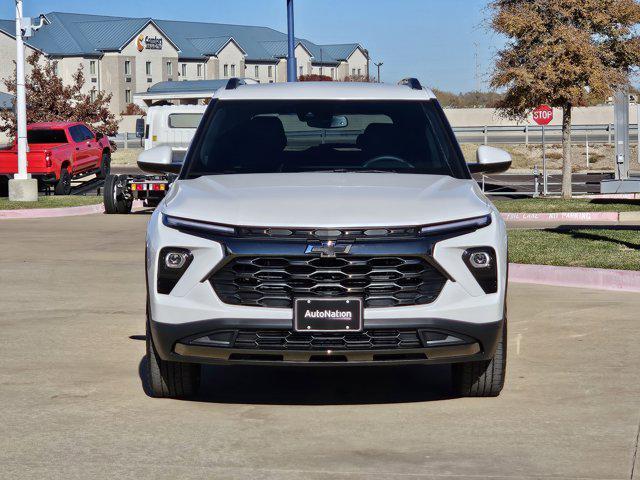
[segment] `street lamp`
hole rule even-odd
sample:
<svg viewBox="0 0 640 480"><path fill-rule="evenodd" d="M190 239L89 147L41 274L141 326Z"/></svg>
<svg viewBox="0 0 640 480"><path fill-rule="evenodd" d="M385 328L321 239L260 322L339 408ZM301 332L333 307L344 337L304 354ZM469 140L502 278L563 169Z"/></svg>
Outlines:
<svg viewBox="0 0 640 480"><path fill-rule="evenodd" d="M374 64L377 68L377 82L379 83L381 82L380 75L381 66L385 65L384 64L384 62L375 63L374 61Z"/></svg>
<svg viewBox="0 0 640 480"><path fill-rule="evenodd" d="M288 39L288 46L287 69L287 82L295 82L297 78L297 65L295 55L295 44L294 21L294 13L293 0L287 0Z"/></svg>
<svg viewBox="0 0 640 480"><path fill-rule="evenodd" d="M27 170L27 154L28 150L27 133L26 104L24 61L24 45L23 38L30 38L33 33L44 25L45 21L44 17L40 15L40 22L37 26L32 24L32 19L28 17L23 17L23 7L22 0L15 0L16 29L16 112L18 163L18 171L9 182L9 198L13 201L38 201L37 180L31 178Z"/></svg>

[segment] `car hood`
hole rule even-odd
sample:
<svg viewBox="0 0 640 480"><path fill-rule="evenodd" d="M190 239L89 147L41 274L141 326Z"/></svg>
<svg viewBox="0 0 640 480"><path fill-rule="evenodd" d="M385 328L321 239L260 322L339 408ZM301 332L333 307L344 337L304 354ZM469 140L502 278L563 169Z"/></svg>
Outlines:
<svg viewBox="0 0 640 480"><path fill-rule="evenodd" d="M202 176L194 179L176 181L170 190L163 207L163 213L184 218L230 225L288 227L313 227L317 228L340 227L413 226L484 215L492 210L479 192L476 181L456 179L448 176L382 173L322 173L251 174Z"/></svg>

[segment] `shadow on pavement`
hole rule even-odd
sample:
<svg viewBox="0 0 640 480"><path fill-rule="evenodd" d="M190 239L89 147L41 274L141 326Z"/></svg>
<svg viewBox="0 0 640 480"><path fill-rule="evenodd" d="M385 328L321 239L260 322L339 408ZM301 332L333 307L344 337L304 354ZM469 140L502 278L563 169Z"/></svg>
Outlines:
<svg viewBox="0 0 640 480"><path fill-rule="evenodd" d="M389 366L371 367L295 367L239 366L213 366L207 365L202 367L202 382L199 395L191 400L199 402L237 404L291 405L347 405L421 402L455 398L451 385L451 370L449 365L422 366L418 365L393 367ZM146 360L144 356L139 363L139 374L144 392L149 395Z"/></svg>

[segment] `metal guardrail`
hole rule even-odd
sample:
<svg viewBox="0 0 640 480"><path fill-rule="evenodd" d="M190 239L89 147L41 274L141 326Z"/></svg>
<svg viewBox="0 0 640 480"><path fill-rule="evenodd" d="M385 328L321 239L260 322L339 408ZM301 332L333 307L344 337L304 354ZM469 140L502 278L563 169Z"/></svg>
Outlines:
<svg viewBox="0 0 640 480"><path fill-rule="evenodd" d="M536 125L512 126L476 126L454 127L454 132L461 143L482 143L486 145L490 143L521 143L527 145L531 143L540 143L543 131L551 139L561 136L562 130L561 125L551 125L543 127ZM609 144L613 143L615 135L615 124L592 124L590 125L572 125L572 141L577 142L590 141L594 143L604 142ZM631 141L638 141L638 124L630 124L630 131ZM474 137L471 141L470 137Z"/></svg>

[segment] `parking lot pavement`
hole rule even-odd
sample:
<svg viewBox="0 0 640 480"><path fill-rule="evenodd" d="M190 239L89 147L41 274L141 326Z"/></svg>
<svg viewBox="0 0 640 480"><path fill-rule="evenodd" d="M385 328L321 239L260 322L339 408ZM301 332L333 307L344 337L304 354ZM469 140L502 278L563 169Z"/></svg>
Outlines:
<svg viewBox="0 0 640 480"><path fill-rule="evenodd" d="M207 367L203 395L195 401L154 400L145 395L140 377L144 352L144 231L148 214L124 216L95 216L32 220L4 220L0 225L3 248L0 252L0 478L41 479L142 478L307 479L551 478L630 479L637 440L640 415L640 298L635 294L517 285L510 286L509 362L506 389L497 399L452 399L448 367L305 369ZM634 474L640 479L640 464Z"/></svg>

